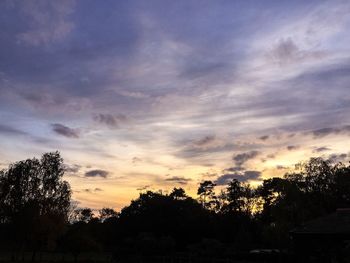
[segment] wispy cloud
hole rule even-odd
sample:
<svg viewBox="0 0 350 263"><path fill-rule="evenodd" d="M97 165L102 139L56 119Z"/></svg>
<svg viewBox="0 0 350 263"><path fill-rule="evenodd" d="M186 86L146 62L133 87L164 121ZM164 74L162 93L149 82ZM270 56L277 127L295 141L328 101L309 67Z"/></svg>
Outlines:
<svg viewBox="0 0 350 263"><path fill-rule="evenodd" d="M75 0L67 0L56 2L50 2L38 0L30 0L23 2L14 2L14 6L19 8L22 13L26 16L29 28L26 31L18 33L17 38L21 42L35 46L42 44L48 44L57 41L61 41L74 29L74 23L70 20L69 16L74 12Z"/></svg>
<svg viewBox="0 0 350 263"><path fill-rule="evenodd" d="M0 133L11 135L26 135L27 133L25 132L10 126L2 124L0 124Z"/></svg>
<svg viewBox="0 0 350 263"><path fill-rule="evenodd" d="M94 118L95 121L101 124L107 125L108 127L115 128L119 128L121 124L128 122L128 118L125 115L121 114L114 114L116 115L110 114L105 114L101 113L95 115Z"/></svg>
<svg viewBox="0 0 350 263"><path fill-rule="evenodd" d="M247 162L248 161L256 157L261 153L258 151L249 151L251 152L246 152L234 155L232 158L236 166L241 166Z"/></svg>
<svg viewBox="0 0 350 263"><path fill-rule="evenodd" d="M51 125L54 132L62 136L69 138L79 138L79 131L76 129L68 128L70 127L57 123Z"/></svg>
<svg viewBox="0 0 350 263"><path fill-rule="evenodd" d="M323 128L311 131L311 134L316 138L321 138L329 135L336 134L349 134L350 136L350 125L345 125L347 126L337 127L331 127Z"/></svg>
<svg viewBox="0 0 350 263"><path fill-rule="evenodd" d="M107 177L109 174L109 172L105 170L97 169L93 170L90 170L85 172L85 177L96 177L107 178Z"/></svg>
<svg viewBox="0 0 350 263"><path fill-rule="evenodd" d="M82 176L67 176L74 189L94 189L89 183L93 177L117 181L111 174L120 174L118 188L101 179L96 187L105 190L100 193L125 203L138 194L136 189L151 185L154 189L167 188L174 184L182 184L192 188L201 177L218 178L219 183L235 178L244 182L281 174L294 163L315 155L346 161L344 154L348 152L350 131L348 117L350 112L349 95L350 71L349 48L350 37L348 32L350 5L347 1L227 1L223 2L207 1L202 5L195 1L147 2L105 1L101 2L28 0L28 1L0 1L1 30L0 35L0 119L1 159L15 161L21 156L33 156L51 149L60 149L67 163L80 165L67 167L67 174ZM94 206L107 200L90 201ZM108 171L91 167L108 167Z"/></svg>
<svg viewBox="0 0 350 263"><path fill-rule="evenodd" d="M165 181L176 183L179 184L184 185L188 184L188 182L192 180L192 179L179 176L172 176L174 177L166 178Z"/></svg>
<svg viewBox="0 0 350 263"><path fill-rule="evenodd" d="M253 180L260 180L261 172L259 171L255 171L249 170L241 173L230 173L219 176L215 181L216 184L219 185L227 185L231 180L236 179L239 181L244 182L250 181Z"/></svg>

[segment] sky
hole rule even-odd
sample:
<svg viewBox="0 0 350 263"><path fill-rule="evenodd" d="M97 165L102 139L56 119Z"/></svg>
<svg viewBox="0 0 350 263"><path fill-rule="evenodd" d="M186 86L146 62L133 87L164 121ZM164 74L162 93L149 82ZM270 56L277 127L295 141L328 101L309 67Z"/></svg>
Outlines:
<svg viewBox="0 0 350 263"><path fill-rule="evenodd" d="M321 157L336 162L349 162L350 145L350 1L268 1L151 0L143 1L73 1L69 0L51 1L42 0L12 1L3 0L0 4L0 168L6 168L10 163L58 150L65 160L66 172L64 177L72 186L73 198L80 206L93 208L112 207L118 210L126 205L142 191L161 189L166 192L175 187L183 187L189 195L195 196L199 182L210 179L220 186L235 178L256 186L264 179L292 171L295 165L312 157Z"/></svg>

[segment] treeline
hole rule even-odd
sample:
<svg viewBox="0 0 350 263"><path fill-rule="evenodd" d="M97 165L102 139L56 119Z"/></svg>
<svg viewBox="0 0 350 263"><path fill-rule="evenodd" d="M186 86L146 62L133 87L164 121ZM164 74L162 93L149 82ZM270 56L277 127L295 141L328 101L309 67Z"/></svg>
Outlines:
<svg viewBox="0 0 350 263"><path fill-rule="evenodd" d="M211 181L205 181L199 184L197 200L188 196L183 188L174 188L169 194L149 191L140 194L138 198L118 212L110 208L102 208L96 216L90 208L74 208L71 203L71 190L69 184L62 179L65 169L64 163L58 152L44 154L40 160L35 158L14 163L0 172L0 251L32 251L34 260L37 251L57 251L70 253L74 255L84 252L108 252L120 257L131 255L168 255L181 252L199 256L239 254L255 248L288 248L290 241L288 231L306 221L333 212L340 207L350 207L350 167L340 163L333 164L320 158L311 159L300 166L298 171L286 174L283 178L266 179L255 189L248 184L233 180L221 191L216 190L217 186Z"/></svg>

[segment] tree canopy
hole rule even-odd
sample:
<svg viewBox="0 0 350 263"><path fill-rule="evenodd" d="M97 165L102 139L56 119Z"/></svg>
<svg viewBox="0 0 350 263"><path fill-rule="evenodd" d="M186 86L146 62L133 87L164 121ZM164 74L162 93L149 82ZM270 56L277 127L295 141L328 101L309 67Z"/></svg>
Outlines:
<svg viewBox="0 0 350 263"><path fill-rule="evenodd" d="M8 168L0 171L0 238L3 247L13 246L11 249L50 250L57 248L76 253L84 251L118 251L122 254L137 254L162 253L167 254L177 251L187 251L195 254L228 253L227 251L246 251L257 246L278 247L287 247L290 241L288 234L290 230L304 222L335 211L338 207L350 207L350 167L340 163L334 164L320 158L314 158L299 165L295 171L287 174L283 177L274 177L264 180L257 188L233 178L226 186L217 186L214 182L207 180L198 184L198 198L190 197L182 187L175 187L170 193L149 191L141 192L139 196L119 212L105 207L98 211L87 208L74 207L71 197L70 185L63 179L65 167L59 152L45 153L40 159L33 158L11 164Z"/></svg>

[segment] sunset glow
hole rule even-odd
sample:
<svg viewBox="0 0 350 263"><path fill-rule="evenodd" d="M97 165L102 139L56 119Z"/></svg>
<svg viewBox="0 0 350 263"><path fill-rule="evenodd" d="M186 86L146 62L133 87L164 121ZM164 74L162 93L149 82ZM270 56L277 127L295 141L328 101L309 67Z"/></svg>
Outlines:
<svg viewBox="0 0 350 263"><path fill-rule="evenodd" d="M282 175L294 168L295 164L313 157L321 157L335 161L348 162L350 158L350 1L211 1L146 1L38 1L1 1L0 66L0 168L5 168L12 162L59 150L67 166L65 178L72 186L74 199L80 206L93 208L112 207L118 210L147 189L168 191L174 187L182 187L194 198L200 181L211 180L220 186L234 178L256 185L263 179Z"/></svg>

